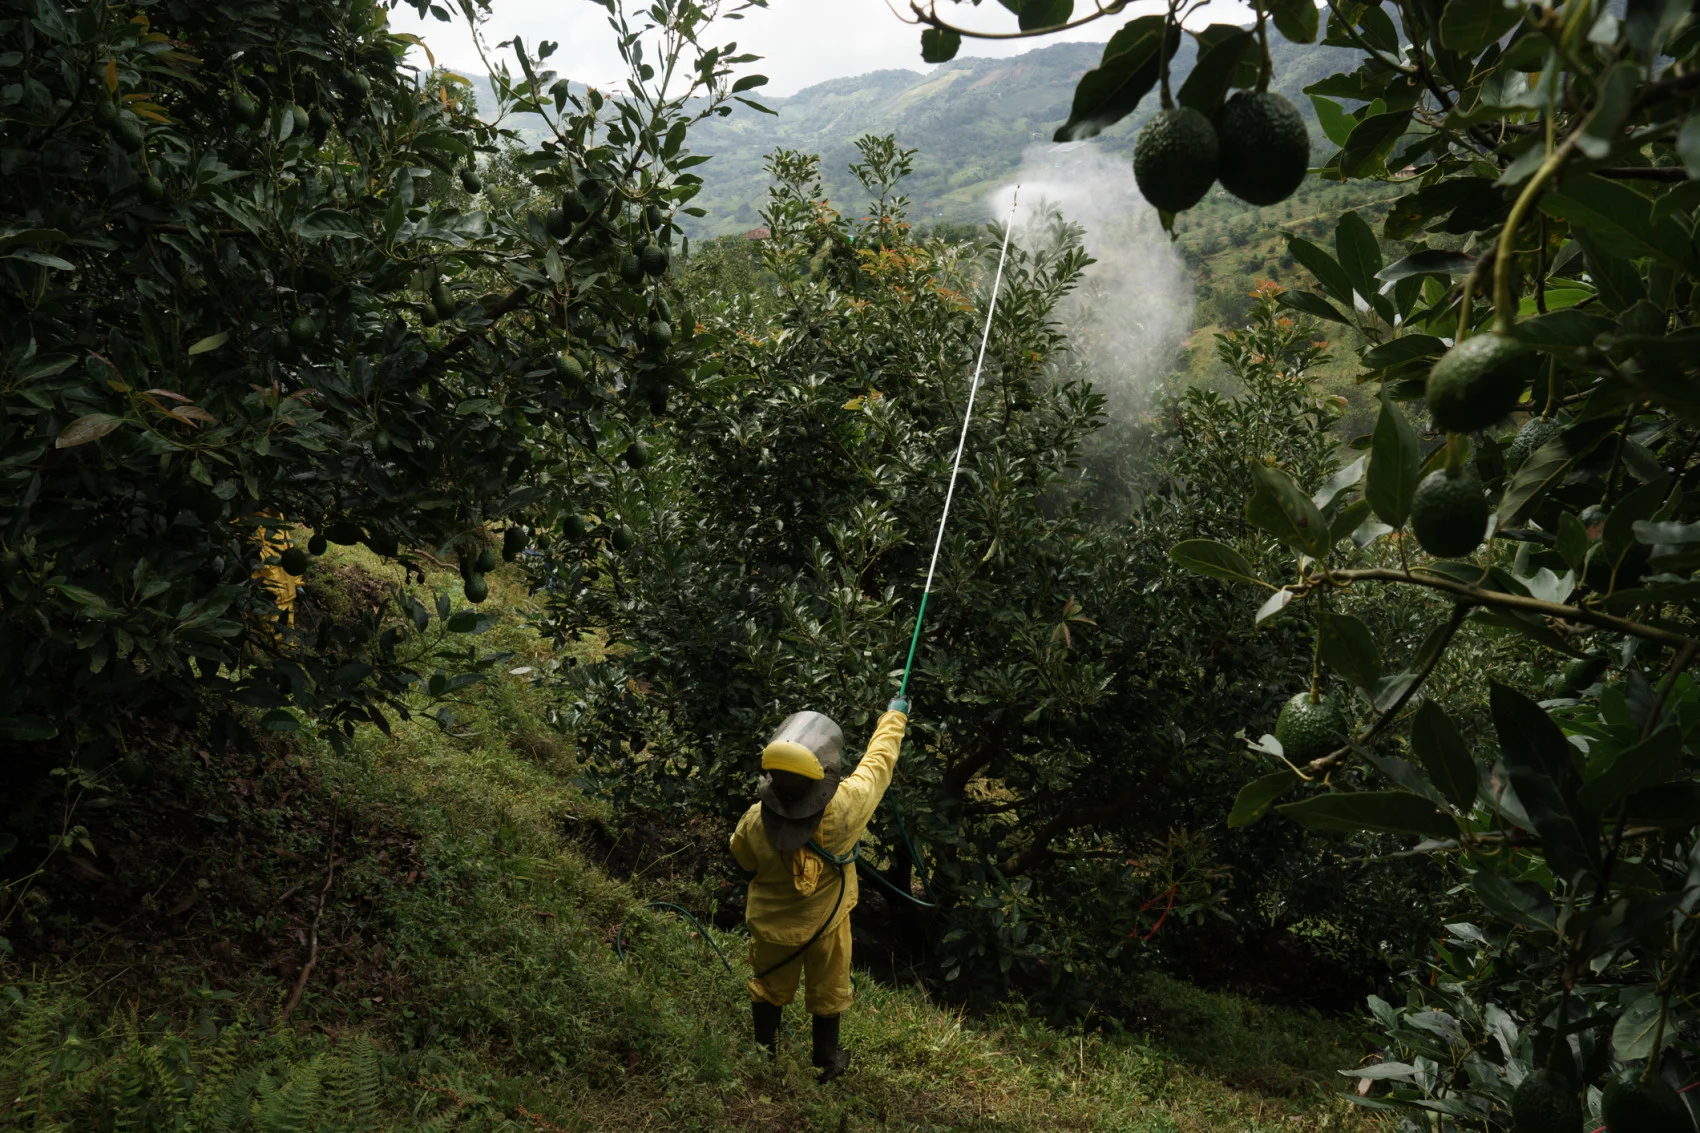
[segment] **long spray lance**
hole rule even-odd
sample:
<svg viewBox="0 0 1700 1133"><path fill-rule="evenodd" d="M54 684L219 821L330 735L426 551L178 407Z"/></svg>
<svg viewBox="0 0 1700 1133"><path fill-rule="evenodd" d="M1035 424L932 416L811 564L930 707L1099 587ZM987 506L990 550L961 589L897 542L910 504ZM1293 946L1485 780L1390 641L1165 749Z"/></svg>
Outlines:
<svg viewBox="0 0 1700 1133"><path fill-rule="evenodd" d="M976 397L980 382L1015 216L1020 187L1018 183L1012 193L1012 201L988 306L987 314L946 496L903 674L899 697L907 699L907 687L917 651L922 624L934 578L969 430Z"/></svg>

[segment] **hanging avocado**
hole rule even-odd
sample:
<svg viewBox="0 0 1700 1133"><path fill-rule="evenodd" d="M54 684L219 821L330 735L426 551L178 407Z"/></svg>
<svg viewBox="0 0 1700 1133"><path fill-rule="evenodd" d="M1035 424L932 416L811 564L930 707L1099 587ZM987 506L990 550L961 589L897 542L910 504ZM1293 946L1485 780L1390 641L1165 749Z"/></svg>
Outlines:
<svg viewBox="0 0 1700 1133"><path fill-rule="evenodd" d="M482 191L482 180L474 167L461 170L459 176L463 189L470 194L476 194Z"/></svg>
<svg viewBox="0 0 1700 1133"><path fill-rule="evenodd" d="M305 574L308 563L308 556L300 547L292 546L282 552L280 556L280 565L282 569L292 576L299 577Z"/></svg>
<svg viewBox="0 0 1700 1133"><path fill-rule="evenodd" d="M510 527L504 532L502 548L502 556L506 561L511 562L526 548L528 541L528 533L523 526L516 525Z"/></svg>
<svg viewBox="0 0 1700 1133"><path fill-rule="evenodd" d="M639 470L645 467L649 462L649 450L647 445L640 440L632 443L624 452L624 459L627 466L634 470Z"/></svg>
<svg viewBox="0 0 1700 1133"><path fill-rule="evenodd" d="M484 574L496 569L498 565L498 556L494 548L485 545L480 551L475 561L475 569L477 573Z"/></svg>
<svg viewBox="0 0 1700 1133"><path fill-rule="evenodd" d="M301 314L291 321L288 328L288 335L290 342L298 348L303 348L311 344L316 336L316 326L311 316Z"/></svg>
<svg viewBox="0 0 1700 1133"><path fill-rule="evenodd" d="M548 234L553 240L564 240L571 234L572 222L564 209L552 209L546 214L545 227Z"/></svg>
<svg viewBox="0 0 1700 1133"><path fill-rule="evenodd" d="M463 593L467 601L477 604L486 600L489 592L487 581L482 573L474 572L466 576L463 586Z"/></svg>
<svg viewBox="0 0 1700 1133"><path fill-rule="evenodd" d="M627 254L620 259L619 274L622 281L631 286L640 285L644 279L644 271L640 257L635 254Z"/></svg>
<svg viewBox="0 0 1700 1133"><path fill-rule="evenodd" d="M570 513L562 519L561 526L562 532L568 539L577 540L583 539L589 531L582 515L575 513Z"/></svg>
<svg viewBox="0 0 1700 1133"><path fill-rule="evenodd" d="M308 541L307 549L312 556L319 556L324 554L328 548L328 540L322 532L316 532Z"/></svg>
<svg viewBox="0 0 1700 1133"><path fill-rule="evenodd" d="M632 549L636 543L636 535L632 528L624 524L620 524L612 533L611 542L614 549L618 552L623 553Z"/></svg>
<svg viewBox="0 0 1700 1133"><path fill-rule="evenodd" d="M440 317L445 318L452 317L455 307L455 300L451 290L444 280L439 278L433 282L430 288L430 299Z"/></svg>
<svg viewBox="0 0 1700 1133"><path fill-rule="evenodd" d="M652 277L658 277L666 273L669 263L669 259L666 249L658 245L651 244L642 249L639 256L641 267L646 274Z"/></svg>

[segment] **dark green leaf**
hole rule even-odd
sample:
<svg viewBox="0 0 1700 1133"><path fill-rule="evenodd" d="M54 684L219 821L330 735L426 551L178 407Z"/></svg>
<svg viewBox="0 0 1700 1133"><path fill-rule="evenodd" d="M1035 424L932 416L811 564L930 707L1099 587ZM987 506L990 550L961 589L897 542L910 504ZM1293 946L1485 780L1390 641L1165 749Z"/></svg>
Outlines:
<svg viewBox="0 0 1700 1133"><path fill-rule="evenodd" d="M1171 549L1170 558L1175 564L1189 570L1228 582L1262 582L1247 559L1236 550L1224 544L1209 540L1196 539L1181 542Z"/></svg>
<svg viewBox="0 0 1700 1133"><path fill-rule="evenodd" d="M1307 44L1315 41L1319 27L1319 10L1312 0L1270 0L1266 7L1278 31L1291 42Z"/></svg>
<svg viewBox="0 0 1700 1133"><path fill-rule="evenodd" d="M1336 792L1319 794L1275 809L1312 830L1342 832L1365 831L1436 838L1454 838L1459 833L1456 822L1427 799L1407 791Z"/></svg>
<svg viewBox="0 0 1700 1133"><path fill-rule="evenodd" d="M1564 349L1590 345L1601 335L1613 331L1617 325L1610 320L1573 309L1565 309L1521 321L1515 328L1516 337L1539 348L1550 349Z"/></svg>
<svg viewBox="0 0 1700 1133"><path fill-rule="evenodd" d="M1382 676L1382 658L1374 637L1365 623L1353 615L1317 610L1318 648L1323 662L1351 684L1366 691L1372 689Z"/></svg>
<svg viewBox="0 0 1700 1133"><path fill-rule="evenodd" d="M1490 44L1495 43L1522 20L1522 4L1507 7L1498 0L1449 0L1439 22L1440 39L1443 46L1464 55L1474 55Z"/></svg>
<svg viewBox="0 0 1700 1133"><path fill-rule="evenodd" d="M1252 469L1255 486L1253 498L1247 503L1247 515L1253 524L1295 549L1314 558L1321 558L1326 552L1327 526L1320 511L1306 494L1281 470L1257 463Z"/></svg>
<svg viewBox="0 0 1700 1133"><path fill-rule="evenodd" d="M1073 10L1073 0L1002 0L1005 6L1017 11L1019 27L1025 32L1056 27L1069 21Z"/></svg>
<svg viewBox="0 0 1700 1133"><path fill-rule="evenodd" d="M1353 289L1367 302L1372 303L1381 298L1377 284L1377 276L1383 265L1379 243L1370 227L1354 209L1341 214L1337 222L1335 242L1336 256Z"/></svg>
<svg viewBox="0 0 1700 1133"><path fill-rule="evenodd" d="M1578 800L1583 809L1597 818L1611 818L1611 808L1628 796L1654 784L1677 778L1681 769L1682 753L1681 729L1667 724L1646 739L1618 753L1595 777L1584 784L1578 792Z"/></svg>
<svg viewBox="0 0 1700 1133"><path fill-rule="evenodd" d="M1490 685L1490 705L1504 763L1511 784L1541 838L1546 858L1555 875L1568 882L1579 873L1598 871L1598 841L1583 825L1576 799L1577 782L1576 751L1556 724L1532 699L1494 680Z"/></svg>
<svg viewBox="0 0 1700 1133"><path fill-rule="evenodd" d="M934 28L926 28L921 35L921 53L924 62L935 64L947 62L956 57L961 45L961 34L953 30Z"/></svg>
<svg viewBox="0 0 1700 1133"><path fill-rule="evenodd" d="M1353 309L1353 291L1350 279L1338 262L1323 249L1311 242L1295 235L1288 235L1287 240L1288 250L1295 260L1316 278L1329 296L1349 310Z"/></svg>
<svg viewBox="0 0 1700 1133"><path fill-rule="evenodd" d="M1150 15L1135 18L1116 32L1107 44L1098 67L1082 76L1075 90L1069 120L1055 132L1054 141L1065 142L1092 137L1132 112L1146 93L1158 82L1160 44L1171 57L1179 44L1179 31L1174 29L1165 40L1163 16Z"/></svg>
<svg viewBox="0 0 1700 1133"><path fill-rule="evenodd" d="M1476 259L1466 253L1441 250L1422 250L1407 255L1375 273L1375 278L1386 284L1413 276L1434 275L1444 279L1454 276L1468 275Z"/></svg>
<svg viewBox="0 0 1700 1133"><path fill-rule="evenodd" d="M1407 334L1388 341L1365 352L1361 360L1367 369L1384 369L1414 361L1430 358L1438 358L1447 348L1444 341L1432 335L1416 334Z"/></svg>
<svg viewBox="0 0 1700 1133"><path fill-rule="evenodd" d="M1277 295L1276 302L1281 306L1349 326L1354 325L1351 320L1325 299L1311 292L1299 290L1286 290Z"/></svg>
<svg viewBox="0 0 1700 1133"><path fill-rule="evenodd" d="M1484 907L1497 916L1515 923L1554 930L1556 925L1556 912L1550 895L1543 889L1531 883L1511 881L1492 871L1484 869L1476 872L1472 879L1472 886Z"/></svg>
<svg viewBox="0 0 1700 1133"><path fill-rule="evenodd" d="M1473 807L1477 792L1478 777L1476 765L1460 732L1445 711L1432 701L1425 700L1418 710L1412 723L1411 746L1429 777L1459 811L1468 814Z"/></svg>
<svg viewBox="0 0 1700 1133"><path fill-rule="evenodd" d="M1367 117L1356 126L1342 151L1341 174L1347 178L1371 177L1383 171L1383 163L1409 125L1412 114L1409 110L1377 114Z"/></svg>
<svg viewBox="0 0 1700 1133"><path fill-rule="evenodd" d="M1214 115L1241 68L1241 64L1255 45L1255 38L1248 30L1226 25L1214 25L1206 29L1206 35L1220 27L1227 30L1208 43L1201 34L1198 60L1175 96L1179 104L1192 108L1207 116Z"/></svg>
<svg viewBox="0 0 1700 1133"><path fill-rule="evenodd" d="M1240 789L1228 819L1228 827L1238 828L1255 824L1267 813L1274 801L1301 781L1296 772L1285 770L1252 780Z"/></svg>
<svg viewBox="0 0 1700 1133"><path fill-rule="evenodd" d="M59 733L57 726L51 721L43 717L32 715L20 715L18 716L0 717L0 739L30 742L48 740L56 737Z"/></svg>
<svg viewBox="0 0 1700 1133"><path fill-rule="evenodd" d="M1356 119L1344 110L1338 102L1323 96L1312 94L1310 98L1325 136L1337 147L1344 146L1356 124Z"/></svg>

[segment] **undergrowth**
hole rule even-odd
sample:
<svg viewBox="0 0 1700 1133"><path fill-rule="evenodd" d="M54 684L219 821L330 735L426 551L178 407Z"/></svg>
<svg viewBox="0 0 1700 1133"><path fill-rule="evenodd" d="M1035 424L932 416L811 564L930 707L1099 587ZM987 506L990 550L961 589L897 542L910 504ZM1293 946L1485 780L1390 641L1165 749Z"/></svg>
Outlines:
<svg viewBox="0 0 1700 1133"><path fill-rule="evenodd" d="M934 1002L917 986L886 986L862 972L844 1040L855 1056L850 1074L828 1089L813 1086L802 1007L791 1008L777 1063L752 1048L745 988L699 935L706 931L737 965L744 935L692 925L643 903L661 896L711 916L708 892L677 881L616 880L591 858L589 833L609 816L572 785L573 755L526 676L557 660L522 622L527 601L516 570L495 573L488 609L510 611L478 646L514 652L507 674L461 693L449 729L421 716L386 735L368 727L344 751L308 738L254 768L254 753L182 759L175 776L114 800L93 894L86 875L45 875L34 931L0 970L0 1128L24 1130L248 1131L343 1130L1106 1130L1157 1133L1371 1130L1370 1117L1340 1099L1334 1068L1358 1060L1350 1025L1202 991L1150 974L1131 992L1147 1019L1135 1034L1113 1019L1064 1030L1030 1015L1018 1001L982 1017ZM336 579L384 574L385 566L356 549L336 549L307 579L333 604ZM111 907L151 901L145 933ZM453 576L434 576L425 589L449 589Z"/></svg>

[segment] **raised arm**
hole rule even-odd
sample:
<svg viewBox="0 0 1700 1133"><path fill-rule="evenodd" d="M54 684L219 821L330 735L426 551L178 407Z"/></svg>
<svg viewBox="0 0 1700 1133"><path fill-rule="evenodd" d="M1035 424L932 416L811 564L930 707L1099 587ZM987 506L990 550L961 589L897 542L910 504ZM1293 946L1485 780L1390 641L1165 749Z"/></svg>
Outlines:
<svg viewBox="0 0 1700 1133"><path fill-rule="evenodd" d="M853 774L840 786L839 792L850 805L845 818L849 830L858 831L868 822L890 784L907 724L907 702L893 700L892 705L881 717L864 755Z"/></svg>

